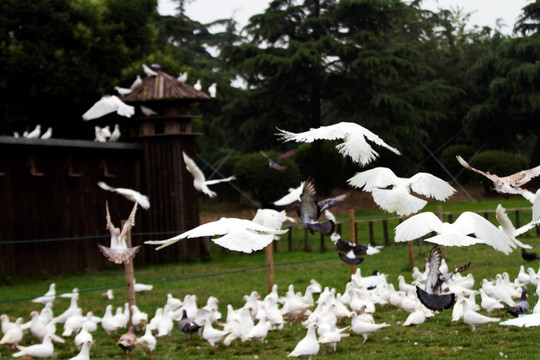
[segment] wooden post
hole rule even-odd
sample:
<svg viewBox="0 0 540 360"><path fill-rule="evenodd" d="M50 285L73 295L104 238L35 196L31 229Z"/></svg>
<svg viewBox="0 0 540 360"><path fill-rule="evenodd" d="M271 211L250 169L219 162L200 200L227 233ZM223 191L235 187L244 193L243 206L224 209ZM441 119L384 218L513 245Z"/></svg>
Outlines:
<svg viewBox="0 0 540 360"><path fill-rule="evenodd" d="M349 210L349 215L350 227L349 225L350 231L350 242L357 244L356 243L355 221L355 218L354 209L350 209L352 210ZM356 265L351 265L351 274L354 274L356 271Z"/></svg>
<svg viewBox="0 0 540 360"><path fill-rule="evenodd" d="M413 243L412 241L408 241L408 247L409 263L411 268L415 267L414 266L414 260L413 247Z"/></svg>
<svg viewBox="0 0 540 360"><path fill-rule="evenodd" d="M273 251L273 247L272 243L271 243L266 246L265 251L266 258L267 274L267 283L268 293L270 293L274 284L274 272Z"/></svg>
<svg viewBox="0 0 540 360"><path fill-rule="evenodd" d="M127 301L129 305L129 323L131 323L132 315L132 311L131 306L136 304L135 296L134 283L134 274L133 259L127 263L124 263L125 276L127 295ZM128 248L132 247L131 234L131 230L129 230L126 235L126 244ZM122 220L122 229L127 220Z"/></svg>
<svg viewBox="0 0 540 360"><path fill-rule="evenodd" d="M443 213L442 206L440 205L437 206L437 211L438 217L442 222L443 220ZM441 256L444 258L446 258L446 255L445 246L443 245L440 246L441 250Z"/></svg>
<svg viewBox="0 0 540 360"><path fill-rule="evenodd" d="M309 239L308 235L309 233L307 228L304 228L304 251L307 252L311 252L311 247L310 247L308 239Z"/></svg>
<svg viewBox="0 0 540 360"><path fill-rule="evenodd" d="M325 239L323 234L321 232L320 235L320 252L323 253L325 252Z"/></svg>
<svg viewBox="0 0 540 360"><path fill-rule="evenodd" d="M384 243L387 248L390 245L389 240L388 228L388 224L387 220L383 220L382 225L383 225L383 229Z"/></svg>
<svg viewBox="0 0 540 360"><path fill-rule="evenodd" d="M369 230L369 241L372 246L375 246L374 235L373 226L373 222L371 221L370 220L368 224Z"/></svg>
<svg viewBox="0 0 540 360"><path fill-rule="evenodd" d="M292 235L293 227L289 227L288 236L287 234L288 248L288 252L292 252Z"/></svg>
<svg viewBox="0 0 540 360"><path fill-rule="evenodd" d="M516 210L515 213L515 228L519 228L520 226L520 217L519 210Z"/></svg>

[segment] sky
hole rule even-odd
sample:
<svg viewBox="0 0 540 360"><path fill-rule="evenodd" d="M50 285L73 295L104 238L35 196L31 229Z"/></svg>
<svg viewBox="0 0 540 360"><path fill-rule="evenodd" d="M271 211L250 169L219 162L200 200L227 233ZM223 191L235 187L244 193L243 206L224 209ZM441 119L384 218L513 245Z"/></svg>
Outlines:
<svg viewBox="0 0 540 360"><path fill-rule="evenodd" d="M448 8L463 8L466 13L472 13L470 21L471 25L488 26L495 28L497 18L503 19L506 27L502 29L503 33L510 34L517 18L521 13L521 9L527 4L532 2L532 0L423 0L423 8L430 10L435 10L439 7ZM252 15L264 12L271 0L192 0L186 7L186 15L192 19L203 23L207 23L217 19L233 17L241 26L245 26ZM161 14L174 14L175 3L170 0L159 0L159 4L158 9Z"/></svg>

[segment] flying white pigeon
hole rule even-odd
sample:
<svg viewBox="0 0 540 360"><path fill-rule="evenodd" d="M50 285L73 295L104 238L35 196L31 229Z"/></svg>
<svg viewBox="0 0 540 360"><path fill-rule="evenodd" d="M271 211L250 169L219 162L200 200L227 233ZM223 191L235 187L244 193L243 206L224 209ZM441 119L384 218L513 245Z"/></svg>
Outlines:
<svg viewBox="0 0 540 360"><path fill-rule="evenodd" d="M452 224L445 222L444 223L433 213L429 212L425 212L413 216L399 224L395 229L395 241L398 242L410 241L436 231L437 235L428 238L424 238L425 241L447 246L468 246L480 243L486 244L508 255L516 245L501 231L494 225L483 217L473 212L463 212ZM473 233L476 237L469 236Z"/></svg>
<svg viewBox="0 0 540 360"><path fill-rule="evenodd" d="M522 196L526 199L530 201L532 205L532 219L533 221L538 220L540 220L540 189L539 189L535 192L534 193L528 190L519 188L519 190Z"/></svg>
<svg viewBox="0 0 540 360"><path fill-rule="evenodd" d="M215 98L217 94L217 85L214 81L214 83L212 83L208 89L208 91L210 95L211 98Z"/></svg>
<svg viewBox="0 0 540 360"><path fill-rule="evenodd" d="M108 205L106 202L106 215L107 229L109 229L111 236L111 243L110 248L97 243L97 245L101 251L108 260L117 264L125 263L129 263L139 250L140 246L136 246L128 248L126 242L127 234L135 224L135 216L137 208L137 204L136 202L128 219L121 230L115 227L111 220Z"/></svg>
<svg viewBox="0 0 540 360"><path fill-rule="evenodd" d="M143 71L144 71L147 76L147 77L156 76L159 74L151 68L145 64L142 64Z"/></svg>
<svg viewBox="0 0 540 360"><path fill-rule="evenodd" d="M41 135L40 139L50 139L52 136L52 131L53 131L52 127L48 127L46 131L46 132Z"/></svg>
<svg viewBox="0 0 540 360"><path fill-rule="evenodd" d="M186 238L195 238L208 236L223 235L220 237L211 240L221 246L230 250L248 253L262 249L272 242L275 234L284 234L289 230L278 230L269 228L250 220L234 218L222 218L219 220L204 224L169 239L157 241L155 240L145 241L145 244L156 245L160 245L156 250L166 247Z"/></svg>
<svg viewBox="0 0 540 360"><path fill-rule="evenodd" d="M192 174L194 178L193 183L195 189L201 192L212 198L216 196L217 194L209 189L208 185L218 184L217 183L230 181L236 179L235 175L227 178L221 179L210 180L206 180L204 174L192 159L183 151L183 156L184 162L188 171Z"/></svg>
<svg viewBox="0 0 540 360"><path fill-rule="evenodd" d="M109 142L118 142L119 139L121 135L119 124L115 124L115 125L114 129L109 138Z"/></svg>
<svg viewBox="0 0 540 360"><path fill-rule="evenodd" d="M500 193L517 194L521 194L521 189L517 189L531 180L531 179L540 175L540 165L536 167L518 172L508 176L500 177L487 171L485 172L472 167L459 155L455 157L461 165L470 170L486 177L493 182L494 190Z"/></svg>
<svg viewBox="0 0 540 360"><path fill-rule="evenodd" d="M25 137L29 139L36 139L40 137L41 133L41 125L37 124L39 125L36 125L35 129L26 135Z"/></svg>
<svg viewBox="0 0 540 360"><path fill-rule="evenodd" d="M177 78L177 81L181 83L185 83L186 82L188 78L188 74L187 72L183 72L182 74L181 72Z"/></svg>
<svg viewBox="0 0 540 360"><path fill-rule="evenodd" d="M140 76L141 75L137 75L136 79L134 81L130 87L130 88L132 91L136 88L140 86L142 84L142 80Z"/></svg>
<svg viewBox="0 0 540 360"><path fill-rule="evenodd" d="M300 201L300 197L302 193L305 181L301 182L300 186L296 188L289 188L288 191L289 193L278 200L274 202L274 205L279 206L285 206L290 204L296 201Z"/></svg>
<svg viewBox="0 0 540 360"><path fill-rule="evenodd" d="M517 229L513 225L501 204L498 204L496 211L496 217L500 225L499 227L504 233L508 235L509 239L518 246L522 248L530 249L533 248L529 245L523 243L515 238L520 235L534 228L540 223L540 220L532 221L524 225Z"/></svg>
<svg viewBox="0 0 540 360"><path fill-rule="evenodd" d="M291 141L311 143L316 140L334 140L341 139L344 141L335 147L345 156L350 156L353 161L362 165L366 165L377 158L378 154L366 140L366 139L399 155L401 154L398 150L385 143L380 137L369 130L355 123L349 122L342 122L336 124L317 128L313 128L307 131L299 133L294 133L279 129L279 133L276 134L284 141Z"/></svg>
<svg viewBox="0 0 540 360"><path fill-rule="evenodd" d="M193 87L195 90L200 91L202 90L202 86L200 80L197 80Z"/></svg>
<svg viewBox="0 0 540 360"><path fill-rule="evenodd" d="M82 115L83 120L90 120L98 118L113 112L115 112L119 115L130 118L135 112L135 108L132 106L126 104L115 95L105 95L97 102L87 111Z"/></svg>
<svg viewBox="0 0 540 360"><path fill-rule="evenodd" d="M148 117L157 115L157 112L150 108L142 105L140 105L140 109L143 114Z"/></svg>
<svg viewBox="0 0 540 360"><path fill-rule="evenodd" d="M118 188L112 187L105 183L101 181L102 182L98 182L98 186L105 190L113 192L122 195L130 201L138 203L142 208L146 210L150 207L150 203L148 197L134 190L126 188Z"/></svg>
<svg viewBox="0 0 540 360"><path fill-rule="evenodd" d="M286 215L285 209L280 212L273 209L258 209L252 221L272 229L276 230L280 230L282 226L283 222L287 221L296 222L296 220ZM279 235L274 235L274 240L279 240Z"/></svg>
<svg viewBox="0 0 540 360"><path fill-rule="evenodd" d="M364 191L371 192L374 200L381 208L389 212L395 212L401 216L407 216L415 213L422 209L427 203L425 200L412 195L411 191L427 197L432 197L440 201L444 201L456 191L445 181L428 173L420 172L409 178L402 178L395 175L390 168L378 167L366 171L360 172L348 180L349 185L363 189ZM385 189L390 186L392 189Z"/></svg>
<svg viewBox="0 0 540 360"><path fill-rule="evenodd" d="M118 93L121 96L127 95L131 93L132 91L132 89L130 88L125 88L118 86L114 86L114 88Z"/></svg>

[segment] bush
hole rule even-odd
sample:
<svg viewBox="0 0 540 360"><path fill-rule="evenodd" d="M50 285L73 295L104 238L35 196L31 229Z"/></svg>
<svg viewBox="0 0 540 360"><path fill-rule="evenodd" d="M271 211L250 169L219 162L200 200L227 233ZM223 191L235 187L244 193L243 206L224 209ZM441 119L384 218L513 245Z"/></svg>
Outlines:
<svg viewBox="0 0 540 360"><path fill-rule="evenodd" d="M238 179L238 183L243 190L251 192L256 199L260 202L262 207L272 207L272 203L287 194L289 187L297 188L301 181L300 172L295 162L290 158L281 160L281 165L285 166L286 170L280 171L276 170L269 167L267 159L257 152L245 155L239 156L234 167L234 172ZM274 159L280 154L274 151L264 151Z"/></svg>
<svg viewBox="0 0 540 360"><path fill-rule="evenodd" d="M488 171L492 174L495 174L501 177L510 175L512 174L528 168L528 162L522 155L495 150L486 151L473 156L469 162L470 166L483 171ZM482 183L487 194L488 193L492 193L493 183L488 179L478 174L473 174L472 180Z"/></svg>
<svg viewBox="0 0 540 360"><path fill-rule="evenodd" d="M455 156L459 155L467 161L473 156L475 151L473 147L468 145L459 144L449 146L442 151L440 159L442 163L450 173L454 176L461 172L461 176L457 180L463 183L467 183L471 181L472 177L471 173L468 171L463 171L461 170L465 170L457 160Z"/></svg>

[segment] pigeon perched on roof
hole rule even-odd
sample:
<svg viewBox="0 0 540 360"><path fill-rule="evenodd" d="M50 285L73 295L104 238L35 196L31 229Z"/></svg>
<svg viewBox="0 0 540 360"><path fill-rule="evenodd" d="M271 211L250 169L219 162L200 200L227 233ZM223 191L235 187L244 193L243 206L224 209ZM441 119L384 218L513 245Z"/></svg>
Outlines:
<svg viewBox="0 0 540 360"><path fill-rule="evenodd" d="M280 230L267 227L250 220L234 218L221 218L221 219L201 225L193 229L166 240L155 240L145 241L145 244L156 245L161 245L155 249L159 250L186 238L195 238L218 235L223 235L217 238L213 238L212 241L221 246L230 250L248 253L262 249L272 242L275 234L283 234L289 230Z"/></svg>
<svg viewBox="0 0 540 360"><path fill-rule="evenodd" d="M429 309L436 311L441 311L445 309L449 309L454 304L455 298L455 293L441 293L441 285L450 279L453 273L464 271L469 268L470 263L457 269L451 273L441 275L440 268L442 258L440 246L435 245L430 252L429 261L429 271L426 279L425 290L421 289L420 287L416 286L417 295L422 304Z"/></svg>
<svg viewBox="0 0 540 360"><path fill-rule="evenodd" d="M129 200L138 204L144 209L146 210L150 207L150 203L148 197L134 190L127 188L114 187L110 186L104 182L102 180L96 184L103 189L108 191L115 192L123 196Z"/></svg>
<svg viewBox="0 0 540 360"><path fill-rule="evenodd" d="M127 95L131 93L134 90L130 88L125 88L118 86L114 86L114 88L118 93L121 96Z"/></svg>
<svg viewBox="0 0 540 360"><path fill-rule="evenodd" d="M135 113L135 109L133 106L125 104L121 99L114 95L105 95L98 101L88 110L82 115L83 120L90 120L98 118L113 112L115 112L119 115L130 118Z"/></svg>
<svg viewBox="0 0 540 360"><path fill-rule="evenodd" d="M340 139L344 141L336 147L344 156L350 156L353 161L362 165L366 165L377 158L378 154L365 139L384 147L398 155L402 154L397 149L392 147L387 144L376 134L358 124L350 122L341 122L336 124L317 128L313 128L307 131L299 133L294 133L279 129L277 134L284 141L291 141L311 143L316 140L335 140Z"/></svg>
<svg viewBox="0 0 540 360"><path fill-rule="evenodd" d="M45 133L43 133L40 137L40 139L50 139L52 136L53 129L52 127L48 127Z"/></svg>
<svg viewBox="0 0 540 360"><path fill-rule="evenodd" d="M217 83L213 82L208 89L208 92L211 98L215 98L217 94Z"/></svg>
<svg viewBox="0 0 540 360"><path fill-rule="evenodd" d="M434 213L428 212L424 212L413 216L404 221L395 228L395 241L398 242L410 241L424 236L434 232L438 233L434 236L423 239L426 241L447 246L470 246L476 244L486 244L508 255L516 245L502 232L490 222L483 217L475 213L466 211L457 218L454 223L442 222ZM474 234L476 237L469 236Z"/></svg>
<svg viewBox="0 0 540 360"><path fill-rule="evenodd" d="M209 189L208 186L222 182L226 182L237 179L234 175L224 179L206 180L206 179L203 173L192 159L183 151L183 158L187 169L192 175L194 179L193 182L195 189L199 191L212 198L216 196L217 194Z"/></svg>
<svg viewBox="0 0 540 360"><path fill-rule="evenodd" d="M514 306L513 306L508 310L506 311L515 317L526 314L529 310L530 308L529 304L527 300L527 287L522 290L521 296L519 300L515 302Z"/></svg>
<svg viewBox="0 0 540 360"><path fill-rule="evenodd" d="M288 194L284 196L278 200L274 202L274 205L279 206L285 206L291 204L296 201L300 201L300 197L302 193L304 185L305 182L301 182L300 186L296 188L289 188L288 190Z"/></svg>
<svg viewBox="0 0 540 360"><path fill-rule="evenodd" d="M485 172L471 167L461 156L457 155L456 157L459 163L467 169L472 170L472 171L484 176L493 182L494 190L500 193L515 194L520 194L522 193L521 189L516 189L528 183L532 179L540 175L540 166L525 170L522 170L514 174L503 177L500 177L487 171Z"/></svg>
<svg viewBox="0 0 540 360"><path fill-rule="evenodd" d="M33 131L29 132L25 137L29 139L36 139L40 137L41 133L41 125L38 124Z"/></svg>
<svg viewBox="0 0 540 360"><path fill-rule="evenodd" d="M142 64L143 71L144 71L147 76L147 77L156 76L159 74L150 67L145 64Z"/></svg>
<svg viewBox="0 0 540 360"><path fill-rule="evenodd" d="M177 81L181 83L185 83L188 79L188 73L186 72L182 72L184 73L180 73L177 79Z"/></svg>
<svg viewBox="0 0 540 360"><path fill-rule="evenodd" d="M286 167L280 164L281 160L282 160L291 156L296 152L296 148L283 153L277 156L275 160L263 151L258 152L263 156L268 159L268 164L270 168L280 171L282 171L286 169Z"/></svg>
<svg viewBox="0 0 540 360"><path fill-rule="evenodd" d="M119 339L117 343L117 344L123 351L126 356L130 357L131 353L131 351L135 348L137 341L137 337L134 331L134 330L133 326L130 326L127 333L123 334Z"/></svg>
<svg viewBox="0 0 540 360"><path fill-rule="evenodd" d="M395 212L401 216L407 216L415 213L422 209L428 202L411 194L411 191L427 197L432 197L437 200L444 201L454 193L456 190L445 181L428 173L422 172L416 174L409 178L402 178L395 175L391 169L383 167L378 167L358 173L347 181L350 185L361 188L365 191L371 192L375 203L384 210L391 212ZM390 189L385 189L390 186Z"/></svg>
<svg viewBox="0 0 540 360"><path fill-rule="evenodd" d="M317 220L324 211L337 205L346 198L349 194L344 194L331 198L320 201L315 200L317 196L313 179L308 178L304 184L300 199L300 204L294 204L293 207L299 217L304 225L312 234L316 231L326 236L330 236L334 232L335 224L334 222L330 220L323 222L318 222Z"/></svg>
<svg viewBox="0 0 540 360"><path fill-rule="evenodd" d="M202 90L202 86L200 80L197 80L195 84L193 86L194 89L198 91L201 91Z"/></svg>
<svg viewBox="0 0 540 360"><path fill-rule="evenodd" d="M139 74L138 76L137 74L136 78L130 87L131 90L133 90L138 87L142 84L142 80Z"/></svg>
<svg viewBox="0 0 540 360"><path fill-rule="evenodd" d="M192 320L188 318L187 313L187 312L184 308L182 311L182 317L178 324L178 329L184 333L185 333L187 337L187 341L190 341L193 333L197 331L198 331L201 326L196 323Z"/></svg>
<svg viewBox="0 0 540 360"><path fill-rule="evenodd" d="M137 206L136 202L129 217L121 230L115 227L111 220L108 205L106 202L106 214L107 230L108 228L111 236L111 243L110 248L97 243L97 245L101 251L108 260L117 264L125 263L129 263L140 249L140 245L128 248L126 242L127 234L135 224L135 217Z"/></svg>

